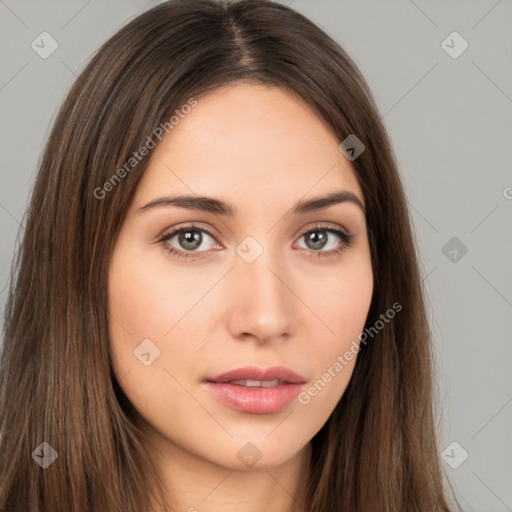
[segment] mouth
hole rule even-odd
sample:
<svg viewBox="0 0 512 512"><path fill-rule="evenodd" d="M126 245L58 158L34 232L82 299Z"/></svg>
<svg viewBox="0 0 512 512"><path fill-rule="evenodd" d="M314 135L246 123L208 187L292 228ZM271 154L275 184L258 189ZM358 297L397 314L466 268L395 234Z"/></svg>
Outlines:
<svg viewBox="0 0 512 512"><path fill-rule="evenodd" d="M267 369L263 369L256 367L243 367L205 380L203 384L206 388L217 400L231 408L239 411L254 414L268 414L278 412L288 405L298 394L306 380L295 372L283 367L274 367Z"/></svg>
<svg viewBox="0 0 512 512"><path fill-rule="evenodd" d="M230 381L229 384L247 387L274 387L285 384L289 384L288 382L284 382L277 379L264 381L257 380L241 379L243 380Z"/></svg>

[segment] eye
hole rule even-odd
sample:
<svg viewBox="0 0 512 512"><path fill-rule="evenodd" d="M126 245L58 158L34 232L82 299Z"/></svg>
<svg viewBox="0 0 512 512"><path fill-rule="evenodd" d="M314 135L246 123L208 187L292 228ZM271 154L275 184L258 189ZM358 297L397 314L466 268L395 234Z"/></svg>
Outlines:
<svg viewBox="0 0 512 512"><path fill-rule="evenodd" d="M188 226L173 230L169 233L164 234L158 242L162 244L165 250L179 258L185 259L196 257L193 255L189 254L189 252L201 253L206 251L198 249L204 241L203 232L211 239L216 242L214 235L204 228L194 225ZM176 243L179 247L177 248L169 243L176 237Z"/></svg>
<svg viewBox="0 0 512 512"><path fill-rule="evenodd" d="M205 250L199 250L204 240L204 234L211 239L210 249L217 250L222 247L220 244L214 249L215 244L218 243L214 235L206 229L192 224L187 226L176 229L164 234L158 241L166 251L180 259L198 258L200 253L208 252L208 248ZM327 256L334 256L341 253L344 249L352 245L355 235L347 233L335 225L322 225L320 224L302 234L299 240L305 239L306 247L301 247L309 250L312 256L324 257ZM332 238L334 238L334 246L331 250L324 250L327 245L332 245L333 241ZM175 245L170 243L176 238ZM335 241L338 237L338 242Z"/></svg>
<svg viewBox="0 0 512 512"><path fill-rule="evenodd" d="M346 248L352 245L354 240L354 235L347 233L336 226L332 225L316 225L314 228L309 230L301 236L299 240L305 239L306 249L311 249L312 255L316 255L319 257L330 256L334 256L341 253ZM323 250L327 245L331 245L332 249L330 250ZM339 241L333 243L332 238L341 240L341 244Z"/></svg>

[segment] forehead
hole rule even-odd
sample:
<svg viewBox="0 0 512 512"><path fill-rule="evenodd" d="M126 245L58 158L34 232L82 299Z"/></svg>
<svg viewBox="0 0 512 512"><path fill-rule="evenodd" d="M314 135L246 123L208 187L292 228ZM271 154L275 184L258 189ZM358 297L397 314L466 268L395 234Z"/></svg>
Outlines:
<svg viewBox="0 0 512 512"><path fill-rule="evenodd" d="M287 89L256 84L237 84L222 87L197 98L197 105L181 115L179 120L153 151L147 168L139 185L138 195L142 201L167 192L223 197L237 204L248 204L254 201L291 203L303 196L317 195L333 190L345 189L354 192L364 201L352 166L338 149L339 142L324 121L295 93Z"/></svg>

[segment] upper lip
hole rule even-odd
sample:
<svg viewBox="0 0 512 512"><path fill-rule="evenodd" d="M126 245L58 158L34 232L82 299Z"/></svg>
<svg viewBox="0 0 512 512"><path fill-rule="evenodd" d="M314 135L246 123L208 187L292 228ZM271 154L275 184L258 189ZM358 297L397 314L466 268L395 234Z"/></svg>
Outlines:
<svg viewBox="0 0 512 512"><path fill-rule="evenodd" d="M211 382L225 383L238 380L248 380L267 381L278 380L284 383L293 383L302 384L306 382L304 378L298 374L287 368L282 366L276 366L264 369L254 366L247 366L239 368L205 379Z"/></svg>

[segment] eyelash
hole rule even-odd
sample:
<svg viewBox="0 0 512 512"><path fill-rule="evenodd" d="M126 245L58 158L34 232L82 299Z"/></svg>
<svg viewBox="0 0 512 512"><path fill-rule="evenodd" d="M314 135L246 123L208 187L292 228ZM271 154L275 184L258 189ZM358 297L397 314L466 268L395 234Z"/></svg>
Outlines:
<svg viewBox="0 0 512 512"><path fill-rule="evenodd" d="M354 241L355 235L344 232L332 225L323 225L319 224L301 234L301 238L310 233L317 231L324 231L338 235L342 241L338 247L329 251L315 251L311 250L311 252L319 257L329 257L338 255L346 248L350 247ZM201 258L201 256L195 256L188 252L176 250L166 242L171 239L178 233L190 231L199 231L207 233L214 240L218 243L214 234L204 227L200 227L194 224L176 229L168 233L164 233L157 243L161 244L166 251L180 259L184 260ZM209 252L207 251L199 251L202 252Z"/></svg>

